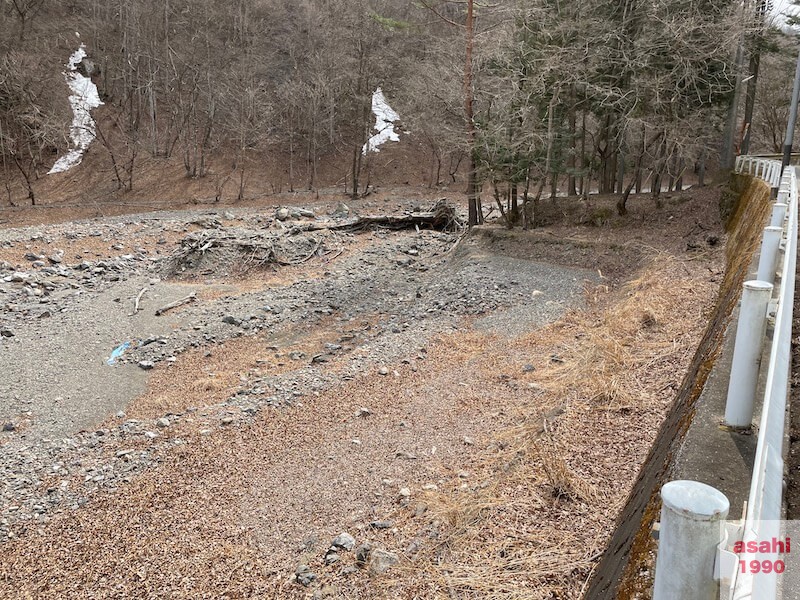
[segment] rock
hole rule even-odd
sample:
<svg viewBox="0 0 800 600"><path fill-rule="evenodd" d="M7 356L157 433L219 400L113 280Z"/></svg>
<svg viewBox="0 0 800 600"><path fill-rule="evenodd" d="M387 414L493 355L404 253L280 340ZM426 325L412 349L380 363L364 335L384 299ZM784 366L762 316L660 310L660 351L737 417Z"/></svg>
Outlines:
<svg viewBox="0 0 800 600"><path fill-rule="evenodd" d="M147 360L143 360L138 362L138 366L142 369L145 370L150 370L154 368L154 363L151 361Z"/></svg>
<svg viewBox="0 0 800 600"><path fill-rule="evenodd" d="M378 371L379 375L385 376L389 374L389 370L385 367L380 367Z"/></svg>
<svg viewBox="0 0 800 600"><path fill-rule="evenodd" d="M27 260L33 262L37 261L41 261L44 259L44 255L39 255L32 252L26 252L24 255L25 260Z"/></svg>
<svg viewBox="0 0 800 600"><path fill-rule="evenodd" d="M2 425L2 431L5 432L12 432L16 430L16 428L14 424L10 422L7 422Z"/></svg>
<svg viewBox="0 0 800 600"><path fill-rule="evenodd" d="M370 525L372 528L379 529L389 529L394 526L394 520L377 520L371 522Z"/></svg>
<svg viewBox="0 0 800 600"><path fill-rule="evenodd" d="M233 417L227 416L229 417L223 417L221 420L221 424L225 426L230 425L234 422L234 421Z"/></svg>
<svg viewBox="0 0 800 600"><path fill-rule="evenodd" d="M411 492L409 488L405 487L404 487L400 489L398 493L401 498L407 498L411 496Z"/></svg>
<svg viewBox="0 0 800 600"><path fill-rule="evenodd" d="M289 208L281 207L276 210L275 214L275 218L280 221L283 221L289 218L290 214Z"/></svg>
<svg viewBox="0 0 800 600"><path fill-rule="evenodd" d="M369 557L372 548L371 543L365 542L356 549L355 554L356 563L363 566L368 561Z"/></svg>
<svg viewBox="0 0 800 600"><path fill-rule="evenodd" d="M408 460L416 460L417 456L415 454L403 451L400 451L396 452L395 457L398 458Z"/></svg>
<svg viewBox="0 0 800 600"><path fill-rule="evenodd" d="M329 549L324 558L324 562L327 566L335 563L339 561L340 557L334 548Z"/></svg>
<svg viewBox="0 0 800 600"><path fill-rule="evenodd" d="M530 364L527 364L523 366L522 371L526 373L529 373L535 371L535 367L534 366Z"/></svg>
<svg viewBox="0 0 800 600"><path fill-rule="evenodd" d="M41 313L38 316L39 319L48 318L50 318L52 315L51 311L47 310L46 310Z"/></svg>
<svg viewBox="0 0 800 600"><path fill-rule="evenodd" d="M230 211L226 211L224 212L223 213L223 217L227 220L233 220L235 219L235 215L231 212Z"/></svg>
<svg viewBox="0 0 800 600"><path fill-rule="evenodd" d="M436 491L438 490L438 486L436 484L432 483L422 484L422 490L427 491Z"/></svg>
<svg viewBox="0 0 800 600"><path fill-rule="evenodd" d="M165 417L160 417L156 422L157 427L162 428L170 427L171 423L169 419Z"/></svg>
<svg viewBox="0 0 800 600"><path fill-rule="evenodd" d="M241 320L232 315L227 315L222 319L223 323L224 323L237 326L241 325Z"/></svg>
<svg viewBox="0 0 800 600"><path fill-rule="evenodd" d="M304 586L308 586L316 579L316 575L311 571L309 566L304 564L299 564L295 572L295 575L297 582Z"/></svg>
<svg viewBox="0 0 800 600"><path fill-rule="evenodd" d="M390 568L399 563L399 558L396 554L380 549L375 549L370 553L369 566L369 571L374 574L381 574L386 572Z"/></svg>
<svg viewBox="0 0 800 600"><path fill-rule="evenodd" d="M464 436L463 441L464 444L469 446L473 446L475 442L474 441L472 438L468 436Z"/></svg>
<svg viewBox="0 0 800 600"><path fill-rule="evenodd" d="M361 417L363 418L371 415L371 412L368 408L362 407L355 412L355 416L357 417Z"/></svg>
<svg viewBox="0 0 800 600"><path fill-rule="evenodd" d="M355 538L346 532L342 532L331 542L331 546L337 548L342 548L348 551L352 550L356 542Z"/></svg>
<svg viewBox="0 0 800 600"><path fill-rule="evenodd" d="M14 332L11 329L7 328L0 328L0 336L8 338L13 337L15 336Z"/></svg>
<svg viewBox="0 0 800 600"><path fill-rule="evenodd" d="M344 203L340 202L336 206L332 214L335 218L342 218L349 217L352 211L349 206Z"/></svg>

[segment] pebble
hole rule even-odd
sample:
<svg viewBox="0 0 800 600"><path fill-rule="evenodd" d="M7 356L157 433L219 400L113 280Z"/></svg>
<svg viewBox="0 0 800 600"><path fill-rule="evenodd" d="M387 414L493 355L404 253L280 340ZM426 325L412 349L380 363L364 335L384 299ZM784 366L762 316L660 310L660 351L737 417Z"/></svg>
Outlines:
<svg viewBox="0 0 800 600"><path fill-rule="evenodd" d="M379 375L385 376L389 374L389 372L388 368L384 367L380 367L378 371Z"/></svg>
<svg viewBox="0 0 800 600"><path fill-rule="evenodd" d="M342 548L348 551L352 550L355 545L356 541L354 537L346 532L341 532L337 537L332 540L331 545L333 547Z"/></svg>
<svg viewBox="0 0 800 600"><path fill-rule="evenodd" d="M162 418L157 419L156 423L157 427L161 428L165 428L170 427L171 423L169 419L165 417L160 417Z"/></svg>
<svg viewBox="0 0 800 600"><path fill-rule="evenodd" d="M372 528L379 529L389 529L394 526L394 520L377 520L371 522L370 525Z"/></svg>
<svg viewBox="0 0 800 600"><path fill-rule="evenodd" d="M143 360L138 362L139 369L140 368L144 370L150 370L154 368L154 364L153 361L147 360Z"/></svg>
<svg viewBox="0 0 800 600"><path fill-rule="evenodd" d="M366 563L369 558L372 547L370 543L366 542L357 547L355 551L355 559L357 564L362 565Z"/></svg>
<svg viewBox="0 0 800 600"><path fill-rule="evenodd" d="M316 579L316 575L312 572L309 566L305 564L299 564L296 570L295 574L297 582L304 586L308 586Z"/></svg>
<svg viewBox="0 0 800 600"><path fill-rule="evenodd" d="M370 553L369 564L369 571L373 574L383 574L393 566L399 563L399 557L395 554L382 549L375 549Z"/></svg>

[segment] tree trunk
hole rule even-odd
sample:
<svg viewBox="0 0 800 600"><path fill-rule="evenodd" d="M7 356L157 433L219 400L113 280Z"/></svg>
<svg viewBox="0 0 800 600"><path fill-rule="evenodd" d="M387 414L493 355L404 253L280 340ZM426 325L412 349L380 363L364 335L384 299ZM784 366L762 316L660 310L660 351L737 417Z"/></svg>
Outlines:
<svg viewBox="0 0 800 600"><path fill-rule="evenodd" d="M740 154L748 154L751 137L753 115L758 82L765 17L771 4L766 0L755 0L755 31L751 40L751 50L749 62L749 75L745 101L745 110L743 126L743 135L740 147Z"/></svg>
<svg viewBox="0 0 800 600"><path fill-rule="evenodd" d="M577 125L576 106L576 91L574 83L570 89L569 125L570 137L570 151L567 166L569 172L567 186L567 196L577 196L575 169L576 171L577 133L576 129Z"/></svg>
<svg viewBox="0 0 800 600"><path fill-rule="evenodd" d="M475 133L473 91L473 75L472 62L474 27L474 0L467 0L467 14L465 26L466 44L464 78L464 100L465 116L469 149L468 177L467 188L468 210L468 227L476 226L479 220L478 213L477 182L475 148Z"/></svg>
<svg viewBox="0 0 800 600"><path fill-rule="evenodd" d="M742 34L738 44L734 62L735 76L735 87L731 102L729 106L727 120L720 157L720 169L729 170L733 168L735 159L735 153L734 148L738 117L738 109L740 101L742 82L742 78L744 34Z"/></svg>

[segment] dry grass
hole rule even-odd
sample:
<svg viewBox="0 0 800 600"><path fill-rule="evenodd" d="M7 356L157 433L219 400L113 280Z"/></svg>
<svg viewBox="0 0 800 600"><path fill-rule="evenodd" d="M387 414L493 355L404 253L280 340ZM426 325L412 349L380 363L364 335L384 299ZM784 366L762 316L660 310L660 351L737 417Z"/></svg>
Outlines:
<svg viewBox="0 0 800 600"><path fill-rule="evenodd" d="M529 375L537 400L519 409L520 424L495 435L491 453L484 454L476 478L482 485L469 489L455 488L429 497L431 517L445 526L436 543L417 554L399 578L386 582L388 587L403 588L403 597L498 598L579 598L619 512L705 326L715 287L701 270L664 255L656 256L640 276L613 294L599 294L588 310L571 313L565 320L513 342L509 351L482 363L485 373L496 373L504 361L518 359L519 351L540 357L535 371Z"/></svg>
<svg viewBox="0 0 800 600"><path fill-rule="evenodd" d="M311 328L301 324L287 331L279 339L267 332L258 335L232 339L217 347L191 349L183 353L179 361L159 364L150 378L146 392L128 405L127 414L133 418L155 418L168 414L180 414L192 407L208 407L224 401L241 389L247 389L250 379L281 374L297 368L300 363L288 357L291 352L299 352L311 356L322 348L326 342L336 341L337 332L330 328L330 319Z"/></svg>

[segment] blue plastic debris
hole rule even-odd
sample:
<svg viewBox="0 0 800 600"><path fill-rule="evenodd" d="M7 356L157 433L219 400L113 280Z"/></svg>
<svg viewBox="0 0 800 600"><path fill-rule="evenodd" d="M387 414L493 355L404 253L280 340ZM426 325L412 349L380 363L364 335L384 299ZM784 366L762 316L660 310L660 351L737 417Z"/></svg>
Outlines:
<svg viewBox="0 0 800 600"><path fill-rule="evenodd" d="M124 352L131 347L131 342L127 341L113 350L107 362L108 365L112 366L116 363L118 358L121 357Z"/></svg>

